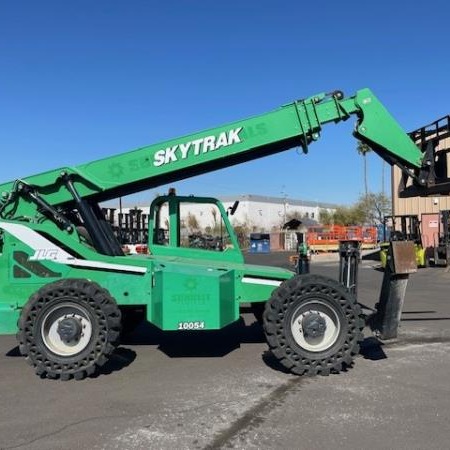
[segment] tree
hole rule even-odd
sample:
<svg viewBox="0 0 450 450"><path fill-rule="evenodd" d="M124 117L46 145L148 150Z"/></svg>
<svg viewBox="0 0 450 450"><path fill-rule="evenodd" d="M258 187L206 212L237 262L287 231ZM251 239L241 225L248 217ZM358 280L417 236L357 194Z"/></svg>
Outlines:
<svg viewBox="0 0 450 450"><path fill-rule="evenodd" d="M391 214L391 200L383 193L371 193L366 195L362 195L355 204L348 206L340 206L332 213L326 210L320 210L320 222L324 225L331 225L333 224L346 226L357 225L372 225L383 222L383 217Z"/></svg>
<svg viewBox="0 0 450 450"><path fill-rule="evenodd" d="M358 207L364 212L365 223L372 224L383 223L383 218L387 215L391 215L391 199L382 192L380 193L371 193L360 197L357 203Z"/></svg>
<svg viewBox="0 0 450 450"><path fill-rule="evenodd" d="M335 211L333 215L333 220L334 224L339 225L348 226L357 225L361 225L364 223L365 219L364 211L361 209L358 203L351 206L339 206Z"/></svg>
<svg viewBox="0 0 450 450"><path fill-rule="evenodd" d="M252 228L248 223L244 222L239 222L237 221L233 223L233 227L239 243L241 249L242 248L248 248L250 245L250 239L249 239Z"/></svg>
<svg viewBox="0 0 450 450"><path fill-rule="evenodd" d="M222 229L223 225L221 216L219 215L219 211L215 205L211 209L211 213L213 220L213 225L212 230L213 234L218 235L222 235Z"/></svg>
<svg viewBox="0 0 450 450"><path fill-rule="evenodd" d="M217 218L218 212L215 206L211 208L211 212L213 219L213 228L216 229L217 227Z"/></svg>
<svg viewBox="0 0 450 450"><path fill-rule="evenodd" d="M361 141L358 141L357 146L357 153L363 156L364 172L364 192L367 196L369 192L368 188L367 169L367 161L366 157L367 153L371 152L372 151L370 147L365 143Z"/></svg>
<svg viewBox="0 0 450 450"><path fill-rule="evenodd" d="M188 228L193 231L199 229L199 225L197 217L193 214L189 212L188 214L187 221Z"/></svg>
<svg viewBox="0 0 450 450"><path fill-rule="evenodd" d="M319 212L319 219L318 219L320 223L326 225L330 225L334 224L334 212L329 211L326 209L321 209Z"/></svg>

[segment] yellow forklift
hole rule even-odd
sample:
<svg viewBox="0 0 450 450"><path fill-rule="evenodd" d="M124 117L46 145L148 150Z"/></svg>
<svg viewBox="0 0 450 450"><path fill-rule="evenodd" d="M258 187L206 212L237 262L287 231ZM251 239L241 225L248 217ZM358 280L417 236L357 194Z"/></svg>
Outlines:
<svg viewBox="0 0 450 450"><path fill-rule="evenodd" d="M450 210L441 210L439 214L440 215L439 222L439 232L437 237L437 241L434 246L434 265L448 267L450 260Z"/></svg>
<svg viewBox="0 0 450 450"><path fill-rule="evenodd" d="M383 223L383 240L380 244L380 259L382 268L386 268L388 249L391 241L410 241L414 242L414 247L416 258L417 267L428 267L429 263L422 241L419 219L417 215L396 215L394 216L385 216Z"/></svg>

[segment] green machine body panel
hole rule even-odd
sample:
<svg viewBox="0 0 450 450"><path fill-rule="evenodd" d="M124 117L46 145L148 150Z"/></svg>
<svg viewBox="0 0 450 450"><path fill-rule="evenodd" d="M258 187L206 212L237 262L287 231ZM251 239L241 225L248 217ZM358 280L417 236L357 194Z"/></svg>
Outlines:
<svg viewBox="0 0 450 450"><path fill-rule="evenodd" d="M236 320L239 316L239 306L235 298L235 281L233 271L226 271L187 266L176 265L155 271L155 276L152 306L152 323L164 330L171 330L218 329Z"/></svg>
<svg viewBox="0 0 450 450"><path fill-rule="evenodd" d="M242 264L221 264L215 261L175 258L158 258L158 262L155 266L152 299L152 308L148 310L148 320L164 330L201 329L219 329L239 318L239 310L241 303L258 302L268 300L274 288L293 276L292 272L284 269Z"/></svg>

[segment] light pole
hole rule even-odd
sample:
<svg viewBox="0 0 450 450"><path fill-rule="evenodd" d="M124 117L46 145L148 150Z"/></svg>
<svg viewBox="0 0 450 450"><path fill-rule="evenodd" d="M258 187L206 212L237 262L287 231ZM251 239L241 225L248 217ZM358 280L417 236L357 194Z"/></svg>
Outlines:
<svg viewBox="0 0 450 450"><path fill-rule="evenodd" d="M283 221L284 219L283 226L286 222L287 214L287 195L285 191L285 185L282 185L281 193L283 197Z"/></svg>

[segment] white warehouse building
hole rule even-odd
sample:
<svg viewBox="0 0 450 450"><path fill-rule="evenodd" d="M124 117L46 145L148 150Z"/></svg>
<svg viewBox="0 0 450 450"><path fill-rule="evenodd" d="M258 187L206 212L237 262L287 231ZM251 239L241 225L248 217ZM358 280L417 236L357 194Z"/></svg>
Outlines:
<svg viewBox="0 0 450 450"><path fill-rule="evenodd" d="M232 223L244 223L256 231L263 232L277 231L281 229L284 223L294 216L307 218L314 222L320 222L320 211L325 210L332 212L336 210L337 206L332 204L280 197L274 197L247 194L234 197L221 197L220 199L226 209L232 206L237 199L239 201L239 205L232 219Z"/></svg>
<svg viewBox="0 0 450 450"><path fill-rule="evenodd" d="M258 232L268 232L279 231L288 220L294 217L301 217L309 219L310 223L320 223L320 210L326 210L330 212L336 211L337 205L328 203L309 201L284 197L273 197L249 194L218 197L224 206L225 210L230 210L235 201L239 201L239 205L233 216L230 216L230 220L233 226L240 225L246 225L251 231ZM186 212L195 217L199 227L203 229L214 226L215 218L210 205L195 204L191 204ZM147 205L138 205L131 207L123 207L121 212L127 214L131 210L138 208L142 214L149 215L149 204ZM117 224L117 215L120 211L116 208L115 215L115 221ZM182 219L188 219L182 215Z"/></svg>

